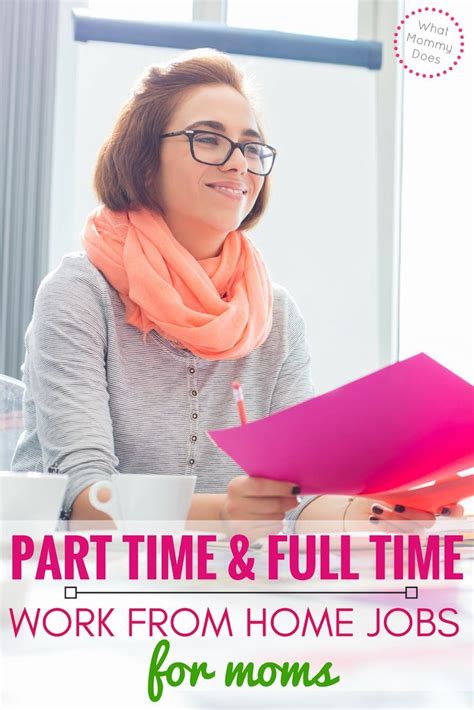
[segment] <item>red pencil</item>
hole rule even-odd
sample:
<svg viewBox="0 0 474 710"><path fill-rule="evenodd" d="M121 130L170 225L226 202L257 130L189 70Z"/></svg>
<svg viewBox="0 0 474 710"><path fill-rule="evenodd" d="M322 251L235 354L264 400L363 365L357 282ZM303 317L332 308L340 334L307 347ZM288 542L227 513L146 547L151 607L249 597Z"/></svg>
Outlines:
<svg viewBox="0 0 474 710"><path fill-rule="evenodd" d="M232 385L234 396L234 398L237 404L238 411L240 418L241 424L247 424L247 419L243 395L241 387L239 381L233 381Z"/></svg>

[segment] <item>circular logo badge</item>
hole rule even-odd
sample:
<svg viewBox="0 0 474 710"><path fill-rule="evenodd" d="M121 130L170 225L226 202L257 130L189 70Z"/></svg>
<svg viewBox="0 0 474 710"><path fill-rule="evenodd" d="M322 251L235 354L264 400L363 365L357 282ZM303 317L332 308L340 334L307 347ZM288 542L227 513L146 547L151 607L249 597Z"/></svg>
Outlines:
<svg viewBox="0 0 474 710"><path fill-rule="evenodd" d="M465 42L464 32L459 21L448 11L431 7L422 7L407 14L400 21L394 33L394 51L397 61L408 73L418 77L433 79L448 75L458 64L463 57Z"/></svg>

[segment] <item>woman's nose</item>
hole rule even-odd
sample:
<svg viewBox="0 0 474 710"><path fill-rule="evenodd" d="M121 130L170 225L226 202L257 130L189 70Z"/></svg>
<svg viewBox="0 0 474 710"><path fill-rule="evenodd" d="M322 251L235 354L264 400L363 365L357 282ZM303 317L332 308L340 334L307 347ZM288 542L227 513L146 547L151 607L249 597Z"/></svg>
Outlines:
<svg viewBox="0 0 474 710"><path fill-rule="evenodd" d="M241 149L236 146L233 151L231 155L226 162L226 163L220 167L225 170L230 169L235 169L246 172L248 167L246 158L245 158Z"/></svg>

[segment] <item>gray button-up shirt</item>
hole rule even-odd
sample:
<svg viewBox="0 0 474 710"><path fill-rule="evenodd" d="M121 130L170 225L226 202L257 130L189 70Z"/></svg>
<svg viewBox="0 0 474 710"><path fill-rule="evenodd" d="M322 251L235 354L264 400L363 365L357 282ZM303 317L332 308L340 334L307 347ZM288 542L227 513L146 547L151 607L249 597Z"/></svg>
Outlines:
<svg viewBox="0 0 474 710"><path fill-rule="evenodd" d="M155 331L150 331L145 340L142 332L125 322L125 308L117 292L81 251L64 257L60 265L43 279L36 296L33 317L25 335L26 356L23 368L25 430L19 441L12 463L13 471L58 471L70 476L61 516L67 519L76 496L95 481L106 479L113 473L195 474L197 493L224 493L231 478L245 473L236 463L213 444L206 434L207 430L237 426L239 418L231 386L232 380L240 380L249 421L261 418L314 396L309 353L302 315L286 289L273 283L274 304L272 329L266 341L248 355L236 360L206 360L174 345ZM311 497L305 497L300 505L286 515L293 521Z"/></svg>

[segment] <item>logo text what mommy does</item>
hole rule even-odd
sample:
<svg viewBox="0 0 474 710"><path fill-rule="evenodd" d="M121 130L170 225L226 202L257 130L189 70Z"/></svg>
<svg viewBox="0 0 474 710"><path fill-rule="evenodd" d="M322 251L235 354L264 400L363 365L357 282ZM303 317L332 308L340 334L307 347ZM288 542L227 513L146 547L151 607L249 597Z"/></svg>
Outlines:
<svg viewBox="0 0 474 710"><path fill-rule="evenodd" d="M420 33L412 32L407 33L405 42L408 49L409 44L421 46L425 48L433 49L450 56L452 52L453 45L432 38L433 34L447 37L450 29L448 26L438 26L430 22L424 23L419 20L418 22ZM422 52L419 48L412 47L412 51L411 58L437 64L441 63L440 57ZM430 37L426 37L426 33L430 33Z"/></svg>

